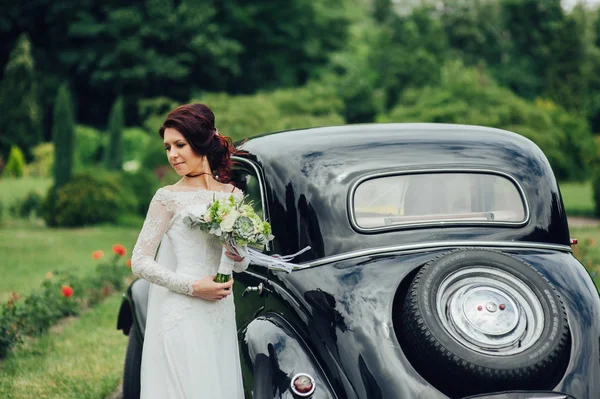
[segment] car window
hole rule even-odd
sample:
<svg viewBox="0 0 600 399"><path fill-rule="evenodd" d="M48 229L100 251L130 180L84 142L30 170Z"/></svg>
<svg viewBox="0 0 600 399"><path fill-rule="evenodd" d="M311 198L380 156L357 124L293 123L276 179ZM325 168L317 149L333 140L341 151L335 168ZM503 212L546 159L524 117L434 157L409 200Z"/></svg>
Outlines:
<svg viewBox="0 0 600 399"><path fill-rule="evenodd" d="M473 173L440 172L434 173L407 174L374 178L361 182L356 188L352 196L353 218L357 227L365 229L374 229L398 225L433 223L473 222L521 224L527 217L525 202L519 189L513 181L504 176L495 174Z"/></svg>
<svg viewBox="0 0 600 399"><path fill-rule="evenodd" d="M265 216L262 200L260 183L254 172L245 167L236 165L232 171L232 180L236 187L243 191L248 200L252 201L252 204L256 212L260 215Z"/></svg>

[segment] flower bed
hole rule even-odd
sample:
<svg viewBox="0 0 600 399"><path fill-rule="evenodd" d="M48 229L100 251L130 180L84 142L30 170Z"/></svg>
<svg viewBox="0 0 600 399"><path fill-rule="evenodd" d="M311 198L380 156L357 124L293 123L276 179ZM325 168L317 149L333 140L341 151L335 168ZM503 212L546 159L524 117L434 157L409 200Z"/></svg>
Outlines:
<svg viewBox="0 0 600 399"><path fill-rule="evenodd" d="M68 316L77 315L83 310L93 306L112 293L123 289L125 284L125 277L131 275L130 268L130 260L125 260L126 248L118 243L112 247L113 257L103 262L104 255L103 251L93 251L92 256L97 262L95 273L85 277L79 277L70 271L62 271L48 272L40 288L26 297L21 298L17 293L13 293L11 297L0 309L0 359L6 357L15 346L26 336L38 336L46 332L53 325L61 319Z"/></svg>

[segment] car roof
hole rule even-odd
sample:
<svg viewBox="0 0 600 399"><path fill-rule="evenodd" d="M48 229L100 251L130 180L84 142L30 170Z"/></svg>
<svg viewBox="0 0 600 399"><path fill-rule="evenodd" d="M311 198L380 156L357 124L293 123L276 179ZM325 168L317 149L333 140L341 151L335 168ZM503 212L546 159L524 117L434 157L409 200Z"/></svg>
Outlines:
<svg viewBox="0 0 600 399"><path fill-rule="evenodd" d="M502 235L505 240L531 240L564 244L568 243L568 230L557 184L547 159L541 150L530 140L515 133L499 129L478 126L422 123L392 123L387 124L365 124L301 129L267 134L250 139L238 147L247 152L246 157L253 160L261 167L271 207L284 207L280 216L289 212L300 212L300 206L309 207L313 219L319 222L320 241L333 240L333 235L342 241L333 243L335 248L328 250L327 242L323 243L323 256L334 254L346 246L347 250L360 249L361 245L374 245L363 238L354 245L348 243L354 233L349 223L339 223L348 218L347 200L353 184L368 175L384 172L442 169L465 170L486 170L510 175L523 189L532 214L528 225L519 229L508 229ZM447 228L437 237L461 235L464 229L453 235L451 228ZM406 234L408 241L420 239L418 234ZM488 236L493 229L478 230ZM378 242L386 241L379 236Z"/></svg>

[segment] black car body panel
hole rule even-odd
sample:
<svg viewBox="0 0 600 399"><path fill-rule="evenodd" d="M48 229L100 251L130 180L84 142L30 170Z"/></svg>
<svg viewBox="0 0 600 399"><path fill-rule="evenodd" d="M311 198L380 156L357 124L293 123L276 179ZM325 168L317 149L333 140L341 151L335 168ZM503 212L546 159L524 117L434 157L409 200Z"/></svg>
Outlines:
<svg viewBox="0 0 600 399"><path fill-rule="evenodd" d="M405 353L400 325L402 305L411 282L423 266L449 252L466 248L482 248L507 254L532 266L558 292L566 311L571 338L566 368L559 382L536 393L563 393L577 399L600 398L600 297L587 271L572 255L567 219L557 183L546 158L536 145L519 135L501 130L470 126L425 124L379 124L320 128L283 132L253 138L239 146L245 152L235 158L242 173L254 174L261 189L253 197L261 202L276 238L268 253L292 254L310 245L310 250L297 257L298 267L291 273L275 272L253 265L235 277L234 291L244 383L247 398L293 398L289 383L295 373L304 372L315 377L317 388L312 398L448 398L447 394L437 389L417 371ZM423 173L434 170L497 173L512 178L522 191L528 213L526 222L515 226L441 223L436 225L399 226L384 231L362 232L352 223L351 200L357 182L384 174ZM517 390L507 389L506 398L519 398ZM240 188L245 189L243 178L233 176ZM259 292L249 292L248 287L260 287ZM495 392L477 392L482 398ZM440 379L446 371L440 369Z"/></svg>
<svg viewBox="0 0 600 399"><path fill-rule="evenodd" d="M329 366L328 375L342 374L352 381L355 394L341 397L381 398L447 397L434 395L432 388L414 369L406 358L394 332L393 313L395 309L393 301L402 299L403 284L410 280L416 269L448 250L441 249L425 252L401 253L364 257L294 272L288 275L280 274L273 278L273 306L266 309L284 315L298 326L303 326L303 338L322 355L321 364ZM546 276L561 294L568 312L573 340L567 376L554 388L578 398L600 398L600 383L598 379L590 380L589 375L600 375L600 365L598 361L600 354L600 301L597 291L584 268L569 254L543 250L529 250L502 248L503 252L511 254L525 260ZM287 299L291 295L295 302Z"/></svg>

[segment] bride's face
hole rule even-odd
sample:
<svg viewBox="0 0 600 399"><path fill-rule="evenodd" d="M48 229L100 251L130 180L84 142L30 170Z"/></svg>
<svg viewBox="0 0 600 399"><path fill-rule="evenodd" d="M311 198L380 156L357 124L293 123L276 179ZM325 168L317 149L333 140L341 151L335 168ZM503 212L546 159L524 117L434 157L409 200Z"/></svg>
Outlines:
<svg viewBox="0 0 600 399"><path fill-rule="evenodd" d="M169 162L179 176L184 176L191 173L195 174L202 171L203 157L195 153L183 135L178 130L171 128L166 128L164 132L164 145Z"/></svg>

